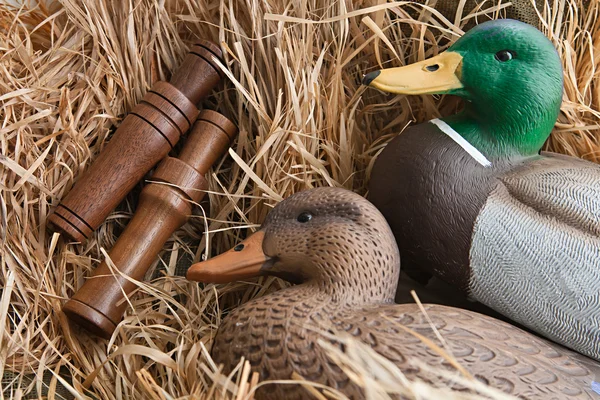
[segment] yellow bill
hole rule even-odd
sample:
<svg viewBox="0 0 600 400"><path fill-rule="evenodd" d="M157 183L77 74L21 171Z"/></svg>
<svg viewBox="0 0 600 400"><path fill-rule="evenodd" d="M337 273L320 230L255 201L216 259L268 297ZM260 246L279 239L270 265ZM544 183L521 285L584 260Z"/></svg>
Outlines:
<svg viewBox="0 0 600 400"><path fill-rule="evenodd" d="M401 94L430 94L443 93L455 89L464 88L459 78L462 61L462 56L457 52L447 51L436 56L426 60L403 67L384 69L372 72L364 76L363 84L373 87L386 92Z"/></svg>

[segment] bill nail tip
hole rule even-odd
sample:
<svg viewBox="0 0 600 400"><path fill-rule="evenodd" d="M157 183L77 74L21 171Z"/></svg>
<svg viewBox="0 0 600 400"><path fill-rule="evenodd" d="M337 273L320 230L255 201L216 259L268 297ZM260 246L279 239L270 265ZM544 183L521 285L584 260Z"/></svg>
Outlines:
<svg viewBox="0 0 600 400"><path fill-rule="evenodd" d="M369 86L371 82L379 76L381 72L382 71L378 70L369 73L363 76L362 84L366 86Z"/></svg>

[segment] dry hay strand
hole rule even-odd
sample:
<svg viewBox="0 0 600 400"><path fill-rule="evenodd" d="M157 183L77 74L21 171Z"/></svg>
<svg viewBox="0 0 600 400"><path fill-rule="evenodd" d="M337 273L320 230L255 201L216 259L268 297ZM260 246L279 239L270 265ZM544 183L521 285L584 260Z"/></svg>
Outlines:
<svg viewBox="0 0 600 400"><path fill-rule="evenodd" d="M64 0L42 4L26 1L19 7L0 5L0 236L1 246L0 277L0 370L4 371L5 396L23 396L119 398L244 398L257 384L243 360L231 376L224 376L207 351L223 313L240 303L286 286L274 278L219 286L190 283L177 274L182 266L225 250L258 226L273 205L290 194L309 187L340 186L364 194L373 159L389 140L408 125L455 112L457 100L444 96L388 96L360 87L360 77L372 69L415 62L445 50L473 22L507 15L507 1L486 2L479 8L464 0L456 1L456 12L444 15L432 8L433 0L422 6L410 2L295 0L152 1ZM208 174L210 211L200 208L190 222L174 235L129 304L126 316L110 341L97 340L69 323L59 309L107 254L134 211L139 186L85 244L73 244L45 229L47 216L101 151L117 125L155 81L167 78L183 57L189 44L199 37L221 44L229 78L202 107L217 109L237 123L241 132L230 153ZM599 161L598 89L598 3L581 0L538 1L540 26L556 44L565 66L565 94L562 112L548 149ZM377 358L363 348L366 359ZM355 361L339 361L350 368Z"/></svg>

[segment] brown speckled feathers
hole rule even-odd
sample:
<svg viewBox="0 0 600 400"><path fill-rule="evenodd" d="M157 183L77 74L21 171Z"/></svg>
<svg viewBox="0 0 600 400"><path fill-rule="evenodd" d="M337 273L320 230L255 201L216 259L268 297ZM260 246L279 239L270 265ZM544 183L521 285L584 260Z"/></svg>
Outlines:
<svg viewBox="0 0 600 400"><path fill-rule="evenodd" d="M317 340L327 338L317 332L328 328L335 332L346 332L370 345L378 352L398 365L408 378L430 379L409 364L409 358L414 357L433 366L442 366L452 369L444 359L416 338L386 319L396 321L438 343L429 324L416 305L397 305L373 306L358 310L334 310L324 296L316 307L317 296L307 299L297 299L297 291L285 290L278 294L245 304L232 313L221 326L212 352L216 362L225 364L228 371L237 364L242 355L251 362L254 370L259 371L262 379L289 379L293 370L308 380L326 384L342 391L351 398L361 398L361 391L318 347ZM581 356L498 320L465 310L436 305L426 305L427 313L449 345L457 361L478 379L513 395L531 399L595 398L589 388L595 377ZM285 387L285 398L306 398L306 392L300 387ZM283 398L284 392L274 385L260 394L260 398Z"/></svg>
<svg viewBox="0 0 600 400"><path fill-rule="evenodd" d="M263 247L265 254L275 260L266 270L303 283L254 300L236 308L220 325L212 351L215 361L224 364L226 373L232 370L242 356L249 360L262 379L289 379L294 371L309 380L326 384L341 391L351 398L363 398L363 392L325 354L317 343L319 339L330 341L328 332L349 334L372 346L376 351L399 366L405 375L429 381L409 360L414 357L433 366L453 369L448 363L419 339L397 325L403 325L439 344L428 322L416 305L391 305L400 267L398 253L392 233L379 212L362 197L342 189L322 188L299 193L285 200L272 211L262 228L265 233ZM456 360L476 378L508 393L524 398L534 399L595 398L591 388L597 363L562 347L503 322L470 311L436 305L425 305L428 315L447 342ZM307 392L300 386L277 385L260 388L256 397L264 399L298 399L307 397ZM297 215L308 212L312 216L308 222L300 223ZM441 380L439 384L452 384Z"/></svg>

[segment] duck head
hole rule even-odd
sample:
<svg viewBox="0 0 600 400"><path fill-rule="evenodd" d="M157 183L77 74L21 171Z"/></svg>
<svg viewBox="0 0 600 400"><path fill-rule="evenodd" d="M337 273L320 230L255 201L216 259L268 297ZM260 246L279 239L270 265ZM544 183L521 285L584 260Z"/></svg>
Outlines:
<svg viewBox="0 0 600 400"><path fill-rule="evenodd" d="M261 275L273 275L294 283L314 285L334 296L350 302L373 301L385 302L393 301L400 269L400 257L394 237L382 214L369 201L354 193L340 188L319 188L301 192L289 197L275 207L268 215L260 230L227 252L204 262L194 264L187 272L186 279L208 283L223 283Z"/></svg>
<svg viewBox="0 0 600 400"><path fill-rule="evenodd" d="M500 158L515 156L530 156L538 153L551 132L559 112L563 90L563 77L560 59L553 45L539 30L527 24L512 20L497 20L483 23L471 29L443 53L427 60L403 67L386 69L372 72L364 77L363 84L388 92L400 94L450 94L460 96L466 100L465 107L461 114L442 119L486 156Z"/></svg>

